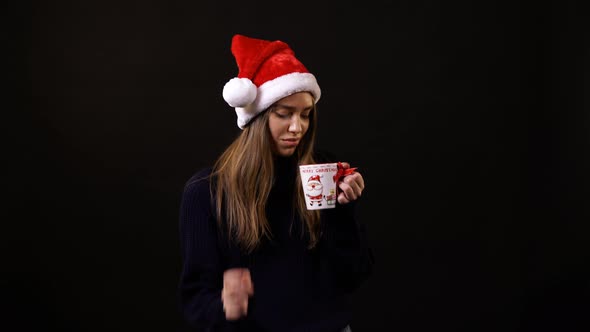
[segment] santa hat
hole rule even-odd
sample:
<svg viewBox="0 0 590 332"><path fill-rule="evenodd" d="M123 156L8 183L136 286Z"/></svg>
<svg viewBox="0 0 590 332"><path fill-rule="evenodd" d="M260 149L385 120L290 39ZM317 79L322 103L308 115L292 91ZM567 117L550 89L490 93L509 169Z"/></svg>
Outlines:
<svg viewBox="0 0 590 332"><path fill-rule="evenodd" d="M315 176L310 176L308 180L308 182L314 181L321 182L320 180L320 176L318 175L313 175Z"/></svg>
<svg viewBox="0 0 590 332"><path fill-rule="evenodd" d="M296 92L309 91L314 97L316 102L320 99L321 91L314 75L309 72L306 68L296 57L292 49L285 43L279 40L273 41L258 39L237 34L232 37L231 51L236 60L239 71L238 75L227 82L223 89L223 98L230 106L234 107L237 115L237 124L240 129L244 129L247 125L256 115L265 110L275 102Z"/></svg>

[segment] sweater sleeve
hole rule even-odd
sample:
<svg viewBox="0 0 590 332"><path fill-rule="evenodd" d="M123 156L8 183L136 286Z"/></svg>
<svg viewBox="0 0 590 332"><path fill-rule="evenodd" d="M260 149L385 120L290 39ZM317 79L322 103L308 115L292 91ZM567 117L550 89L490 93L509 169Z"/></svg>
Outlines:
<svg viewBox="0 0 590 332"><path fill-rule="evenodd" d="M182 267L180 276L178 293L180 310L188 324L200 330L208 330L225 322L221 300L221 292L223 276L222 259L218 244L217 224L212 212L209 189L209 181L195 175L186 185L182 195L179 218L179 226Z"/></svg>
<svg viewBox="0 0 590 332"><path fill-rule="evenodd" d="M324 262L330 266L336 279L335 281L344 289L348 291L352 291L360 286L362 282L366 280L372 272L374 261L374 256L368 242L367 234L365 225L357 220L356 215L356 208L358 201L343 205L337 204L336 208L332 209L322 210L322 235L319 244L321 250L326 258Z"/></svg>
<svg viewBox="0 0 590 332"><path fill-rule="evenodd" d="M359 221L357 217L357 209L361 199L342 205L337 203L336 208L322 210L322 234L319 245L324 256L325 260L335 274L336 282L347 290L352 290L358 287L372 272L374 261L373 251L369 245L365 224ZM315 156L318 163L342 161L336 155L327 150L318 149Z"/></svg>

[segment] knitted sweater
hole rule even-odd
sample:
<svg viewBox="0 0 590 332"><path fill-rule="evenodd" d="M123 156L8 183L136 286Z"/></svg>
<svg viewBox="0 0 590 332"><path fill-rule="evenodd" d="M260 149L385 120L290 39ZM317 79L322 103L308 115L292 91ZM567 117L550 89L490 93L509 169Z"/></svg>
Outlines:
<svg viewBox="0 0 590 332"><path fill-rule="evenodd" d="M321 238L314 249L307 249L307 237L302 235L302 221L292 214L292 194L298 168L293 158L278 158L275 164L275 182L267 204L267 216L272 232L272 239L265 239L253 253L245 254L227 241L227 237L220 235L210 194L209 181L210 167L199 171L186 183L181 201L179 226L182 262L182 269L179 284L179 307L187 323L198 331L254 331L258 332L319 331L324 332L339 331L351 322L351 295L370 274L373 262L373 257L367 242L364 226L355 219L355 202L321 211ZM233 267L245 267L249 269L254 287L254 294L249 303L247 316L237 321L226 321L221 300L221 293L224 271Z"/></svg>

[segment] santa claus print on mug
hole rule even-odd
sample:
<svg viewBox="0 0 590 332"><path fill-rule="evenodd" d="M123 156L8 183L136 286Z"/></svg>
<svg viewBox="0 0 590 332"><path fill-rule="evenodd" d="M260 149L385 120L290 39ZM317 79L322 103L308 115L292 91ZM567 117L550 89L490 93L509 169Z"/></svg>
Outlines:
<svg viewBox="0 0 590 332"><path fill-rule="evenodd" d="M338 163L326 163L324 164L317 164L299 165L301 179L307 207L310 210L334 208L336 203L337 193L336 183L334 180L338 171Z"/></svg>

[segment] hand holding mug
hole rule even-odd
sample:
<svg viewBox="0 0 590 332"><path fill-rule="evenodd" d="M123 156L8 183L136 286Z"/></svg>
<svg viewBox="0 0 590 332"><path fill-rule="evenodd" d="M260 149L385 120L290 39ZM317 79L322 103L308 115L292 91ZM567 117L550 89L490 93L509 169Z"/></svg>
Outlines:
<svg viewBox="0 0 590 332"><path fill-rule="evenodd" d="M342 178L338 181L337 185L340 190L338 197L338 202L341 204L346 204L358 199L362 194L365 187L364 180L361 174L356 171ZM350 169L350 164L346 162L341 162L341 166L342 166L344 170Z"/></svg>

